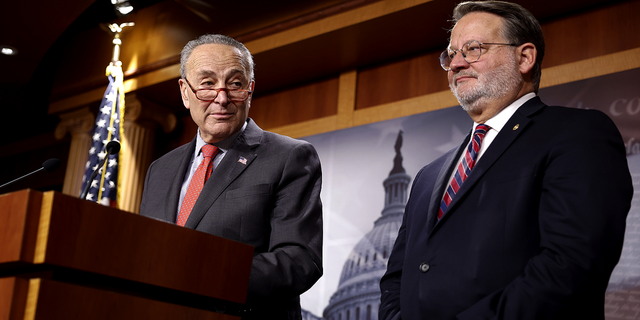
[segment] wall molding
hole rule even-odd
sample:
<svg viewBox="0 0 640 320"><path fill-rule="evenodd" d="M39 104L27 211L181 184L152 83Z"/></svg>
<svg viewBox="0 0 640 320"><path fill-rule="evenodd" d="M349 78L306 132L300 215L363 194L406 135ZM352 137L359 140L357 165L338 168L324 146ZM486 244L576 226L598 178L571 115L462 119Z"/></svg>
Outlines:
<svg viewBox="0 0 640 320"><path fill-rule="evenodd" d="M340 112L335 116L327 117L284 126L265 129L281 134L297 138L319 134L346 128L343 123L353 123L353 127L407 116L441 109L458 105L457 99L447 90L421 96L358 110L352 112ZM549 87L619 72L633 69L640 68L640 48L633 49L543 69L541 81L541 88ZM342 91L344 78L341 74L340 85ZM353 94L355 97L355 85Z"/></svg>

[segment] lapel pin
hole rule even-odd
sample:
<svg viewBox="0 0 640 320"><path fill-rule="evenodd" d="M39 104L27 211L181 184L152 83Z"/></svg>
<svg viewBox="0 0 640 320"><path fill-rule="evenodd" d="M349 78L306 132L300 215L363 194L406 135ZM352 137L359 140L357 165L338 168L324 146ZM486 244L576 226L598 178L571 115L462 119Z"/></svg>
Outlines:
<svg viewBox="0 0 640 320"><path fill-rule="evenodd" d="M247 163L247 159L243 157L240 157L238 160L238 162L243 164L244 165L248 164Z"/></svg>
<svg viewBox="0 0 640 320"><path fill-rule="evenodd" d="M513 127L513 131L517 130L519 128L519 124L517 124Z"/></svg>

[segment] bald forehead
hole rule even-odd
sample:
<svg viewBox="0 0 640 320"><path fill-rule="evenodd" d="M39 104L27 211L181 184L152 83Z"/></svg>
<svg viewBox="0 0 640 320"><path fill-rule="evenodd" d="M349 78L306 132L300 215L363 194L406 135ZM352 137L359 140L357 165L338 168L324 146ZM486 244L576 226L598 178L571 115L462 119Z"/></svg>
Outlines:
<svg viewBox="0 0 640 320"><path fill-rule="evenodd" d="M248 78L249 68L248 63L243 54L238 48L223 44L205 44L195 47L186 63L186 70L187 74L193 74L197 76L205 75L213 73L217 70L222 69L235 73L239 72Z"/></svg>

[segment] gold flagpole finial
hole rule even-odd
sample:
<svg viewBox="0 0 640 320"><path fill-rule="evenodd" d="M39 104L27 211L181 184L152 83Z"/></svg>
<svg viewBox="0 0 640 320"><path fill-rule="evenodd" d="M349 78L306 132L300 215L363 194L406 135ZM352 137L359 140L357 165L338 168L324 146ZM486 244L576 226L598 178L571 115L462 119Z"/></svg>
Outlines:
<svg viewBox="0 0 640 320"><path fill-rule="evenodd" d="M108 26L109 30L114 34L114 37L112 42L114 45L113 55L112 59L112 63L115 63L119 61L120 47L122 43L121 39L120 38L120 34L126 26L127 27L131 27L135 25L135 23L131 22L126 22L128 23L115 24L117 23L109 24Z"/></svg>

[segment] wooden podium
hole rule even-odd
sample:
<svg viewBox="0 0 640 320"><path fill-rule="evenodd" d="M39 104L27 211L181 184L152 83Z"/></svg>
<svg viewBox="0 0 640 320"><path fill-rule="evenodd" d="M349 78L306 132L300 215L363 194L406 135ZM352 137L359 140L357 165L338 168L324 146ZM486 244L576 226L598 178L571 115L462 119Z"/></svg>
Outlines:
<svg viewBox="0 0 640 320"><path fill-rule="evenodd" d="M238 312L245 301L254 247L237 242L89 202L55 192L24 190L0 196L0 320L93 319L239 319Z"/></svg>

